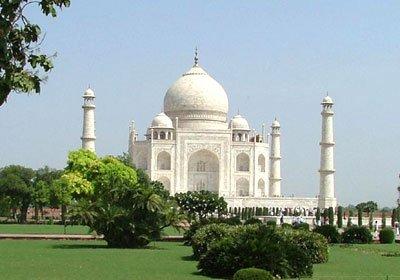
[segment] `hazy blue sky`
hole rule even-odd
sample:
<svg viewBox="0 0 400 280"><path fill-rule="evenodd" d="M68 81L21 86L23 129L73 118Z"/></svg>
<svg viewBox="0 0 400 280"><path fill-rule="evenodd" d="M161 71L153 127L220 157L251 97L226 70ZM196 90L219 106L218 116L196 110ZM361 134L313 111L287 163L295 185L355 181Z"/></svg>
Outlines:
<svg viewBox="0 0 400 280"><path fill-rule="evenodd" d="M72 6L60 13L57 19L46 18L34 11L31 17L47 31L43 51L58 54L52 71L40 95L11 95L7 104L0 108L0 165L21 164L36 168L45 165L64 168L67 152L80 147L82 112L82 93L90 83L96 92L96 116L97 150L99 154L120 154L127 150L129 121L134 118L142 136L153 116L161 110L165 92L172 83L193 64L193 48L198 45L200 52L200 63L228 92L231 116L239 109L254 128L260 129L262 122L270 124L276 115L282 124L282 189L285 194L315 196L318 189L320 122L320 103L327 90L335 101L336 175L336 194L342 205L368 200L377 200L381 206L394 206L396 197L397 174L400 170L400 124L399 120L400 86L400 1L263 1L191 1L134 1L72 0Z"/></svg>

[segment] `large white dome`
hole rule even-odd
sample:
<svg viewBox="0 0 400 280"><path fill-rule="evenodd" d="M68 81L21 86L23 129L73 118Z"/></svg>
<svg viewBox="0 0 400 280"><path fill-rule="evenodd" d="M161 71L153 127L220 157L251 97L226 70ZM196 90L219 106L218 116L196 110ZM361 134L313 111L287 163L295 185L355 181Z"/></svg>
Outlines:
<svg viewBox="0 0 400 280"><path fill-rule="evenodd" d="M164 98L164 111L173 121L177 116L179 119L179 127L191 127L211 129L222 128L227 128L228 99L225 91L221 85L204 71L201 67L196 64L189 71L184 74L168 89Z"/></svg>

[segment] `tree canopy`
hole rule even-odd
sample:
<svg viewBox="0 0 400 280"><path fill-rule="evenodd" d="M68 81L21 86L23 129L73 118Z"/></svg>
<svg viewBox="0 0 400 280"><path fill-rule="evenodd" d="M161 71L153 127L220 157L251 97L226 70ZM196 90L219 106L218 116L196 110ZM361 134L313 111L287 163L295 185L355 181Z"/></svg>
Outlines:
<svg viewBox="0 0 400 280"><path fill-rule="evenodd" d="M49 71L53 68L52 57L45 54L41 53L39 46L44 38L40 26L30 21L26 14L26 8L33 5L38 5L44 15L58 16L56 9L70 6L70 0L0 0L0 106L6 101L8 96L12 91L19 92L34 92L39 93L41 89L41 84L45 78L42 74Z"/></svg>
<svg viewBox="0 0 400 280"><path fill-rule="evenodd" d="M84 150L79 150L69 153L68 164L64 176L70 176L68 182L70 190L75 190L74 195L69 196L72 200L64 201L70 203L70 216L72 220L87 225L98 234L102 234L110 247L144 247L152 240L160 237L162 229L168 226L178 226L183 216L179 211L174 200L159 182L152 182L143 171L137 170L114 157L108 156L100 158L90 151Z"/></svg>
<svg viewBox="0 0 400 280"><path fill-rule="evenodd" d="M357 204L356 208L362 211L362 212L371 213L375 212L378 208L378 206L376 202L372 201L366 201L368 202L364 202Z"/></svg>
<svg viewBox="0 0 400 280"><path fill-rule="evenodd" d="M11 209L13 213L13 218L16 219L17 210L19 210L18 222L22 223L26 222L28 209L31 205L35 207L35 217L38 218L38 210L42 211L44 206L58 206L58 201L51 200L52 195L54 194L53 183L61 174L61 171L47 167L41 168L35 171L33 169L18 165L10 165L0 169L0 201L2 213L0 214L8 216L6 213Z"/></svg>
<svg viewBox="0 0 400 280"><path fill-rule="evenodd" d="M178 204L182 209L188 213L189 218L196 219L202 219L206 218L210 214L217 213L218 215L226 213L227 209L227 204L223 198L218 196L218 194L208 191L202 190L198 192L192 192L190 191L186 193L179 193L174 196Z"/></svg>

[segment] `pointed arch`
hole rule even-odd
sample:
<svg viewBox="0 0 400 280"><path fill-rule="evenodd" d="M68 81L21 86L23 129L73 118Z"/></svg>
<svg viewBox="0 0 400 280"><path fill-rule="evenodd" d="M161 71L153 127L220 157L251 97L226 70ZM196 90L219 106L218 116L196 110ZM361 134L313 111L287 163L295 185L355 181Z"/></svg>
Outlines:
<svg viewBox="0 0 400 280"><path fill-rule="evenodd" d="M236 196L240 197L249 196L249 189L250 189L249 185L249 181L245 178L238 178L240 179L236 180Z"/></svg>
<svg viewBox="0 0 400 280"><path fill-rule="evenodd" d="M168 152L164 151L161 151L157 156L157 170L171 170L171 156Z"/></svg>
<svg viewBox="0 0 400 280"><path fill-rule="evenodd" d="M265 181L261 178L260 180L259 178L258 184L258 188L260 192L261 196L265 196Z"/></svg>
<svg viewBox="0 0 400 280"><path fill-rule="evenodd" d="M244 153L241 153L237 155L236 160L236 171L241 171L248 172L250 169L250 158L248 154Z"/></svg>
<svg viewBox="0 0 400 280"><path fill-rule="evenodd" d="M265 168L266 160L264 155L262 154L261 153L258 157L258 168L260 172L265 172Z"/></svg>

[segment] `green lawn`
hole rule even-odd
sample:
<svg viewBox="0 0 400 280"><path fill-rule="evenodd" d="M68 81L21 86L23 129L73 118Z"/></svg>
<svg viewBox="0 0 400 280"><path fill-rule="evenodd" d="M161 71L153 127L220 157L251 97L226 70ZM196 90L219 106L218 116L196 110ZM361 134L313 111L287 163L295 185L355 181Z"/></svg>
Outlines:
<svg viewBox="0 0 400 280"><path fill-rule="evenodd" d="M330 248L330 254L328 263L314 266L314 275L313 279L335 280L340 279L356 280L361 279L365 280L380 279L385 280L387 275L391 279L400 279L400 256L394 257L381 256L384 254L391 252L396 252L400 254L400 244L371 244L367 245L355 245L349 246L337 245Z"/></svg>
<svg viewBox="0 0 400 280"><path fill-rule="evenodd" d="M26 224L0 224L0 233L5 233L10 234L14 233L19 234L64 234L64 227L61 225L48 225ZM66 234L89 234L89 228L85 226L66 226ZM183 235L183 230L179 231L171 227L164 228L164 235L175 236Z"/></svg>
<svg viewBox="0 0 400 280"><path fill-rule="evenodd" d="M7 279L123 279L206 279L196 273L196 262L187 259L191 254L191 248L178 243L166 242L151 243L154 248L148 249L109 249L105 247L105 242L99 241L50 241L0 240L0 279Z"/></svg>
<svg viewBox="0 0 400 280"><path fill-rule="evenodd" d="M26 224L0 224L0 233L5 233L9 234L13 233L20 234L64 234L64 226L60 225L48 225ZM89 234L89 228L85 226L66 226L66 234Z"/></svg>
<svg viewBox="0 0 400 280"><path fill-rule="evenodd" d="M191 248L172 242L153 242L150 249L108 249L103 241L49 241L7 240L0 240L0 279L157 279L207 279L197 273L196 266L197 262L190 260ZM315 265L313 279L330 280L370 280L385 280L387 275L393 280L400 280L400 257L387 257L381 255L390 252L400 253L400 244L384 245L356 245L348 247L340 246L334 246L330 248L330 255L329 262L325 264Z"/></svg>

